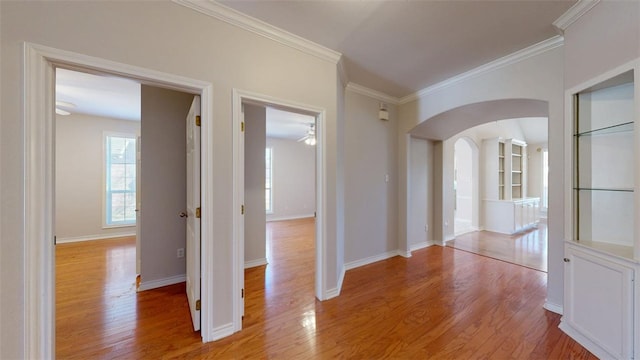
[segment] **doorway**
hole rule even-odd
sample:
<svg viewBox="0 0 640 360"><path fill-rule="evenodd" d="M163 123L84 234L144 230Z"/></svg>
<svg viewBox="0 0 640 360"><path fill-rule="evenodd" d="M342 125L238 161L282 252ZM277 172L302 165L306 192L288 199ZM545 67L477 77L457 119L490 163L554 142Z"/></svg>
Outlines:
<svg viewBox="0 0 640 360"><path fill-rule="evenodd" d="M174 89L201 95L202 101L203 162L209 161L212 153L211 110L211 84L101 59L31 44L27 44L25 52L25 91L28 110L25 115L27 159L25 191L28 199L25 205L25 243L27 257L31 259L25 272L27 287L25 291L26 306L33 316L25 321L27 357L54 358L55 320L54 292L55 288L55 273L53 217L54 211L54 130L55 123L53 111L54 103L55 68L60 67L87 72L96 72L129 78L155 86ZM210 241L212 214L205 214L202 219L203 249L203 267L209 265L207 259L212 259ZM203 208L212 203L210 192L210 174L202 174L203 192ZM211 282L203 282L202 309L211 309ZM210 341L211 335L209 327L204 326L212 320L203 315L203 341Z"/></svg>
<svg viewBox="0 0 640 360"><path fill-rule="evenodd" d="M186 130L198 127L185 126L185 122L195 123L187 114L194 98L192 94L140 84L129 79L60 69L56 69L56 106L67 106L65 110L57 108L56 131L56 235L58 239L67 239L69 230L89 235L89 239L75 236L76 246L58 244L56 248L57 273L56 324L65 336L57 336L58 355L64 357L74 355L74 337L82 336L89 342L97 337L107 336L111 340L102 343L129 341L126 333L136 331L135 310L140 305L137 293L183 282L187 280L187 296L192 304L199 298L200 274L199 257L188 256L199 251L199 243L185 241L196 235L199 242L199 232L187 231L187 224L198 220L188 205L192 203L199 207L199 154L195 165L187 167L194 151L189 151L187 139L196 139ZM105 305L92 307L93 312L78 317L81 308L67 305L87 301ZM187 178L197 179L198 201L189 201ZM192 312L194 329L199 330L199 310ZM119 324L120 333L110 333L114 321ZM190 277L186 264L193 264L197 270ZM186 209L190 216L179 216ZM194 111L201 112L198 101ZM144 212L146 222L139 222Z"/></svg>
<svg viewBox="0 0 640 360"><path fill-rule="evenodd" d="M237 264L234 270L234 292L236 296L234 303L234 331L240 331L242 327L242 317L244 313L244 279L245 249L246 243L244 206L246 201L245 184L246 179L245 168L246 155L245 150L245 114L243 110L243 103L260 108L271 108L309 116L315 118L314 135L316 143L315 160L315 238L315 292L318 299L323 300L326 296L326 291L323 262L324 248L323 228L324 224L323 205L323 187L325 183L323 162L324 136L324 110L310 106L292 103L285 100L277 99L262 95L234 90L234 197L235 201L234 218L234 256ZM265 145L261 146L263 161L265 154ZM265 190L263 186L260 194L265 195ZM265 171L264 165L260 171ZM262 201L267 201L263 196Z"/></svg>

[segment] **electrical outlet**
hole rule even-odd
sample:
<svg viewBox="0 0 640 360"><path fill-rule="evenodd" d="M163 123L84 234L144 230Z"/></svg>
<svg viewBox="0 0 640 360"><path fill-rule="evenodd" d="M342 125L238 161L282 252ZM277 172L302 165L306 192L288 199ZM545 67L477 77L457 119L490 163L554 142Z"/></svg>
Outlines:
<svg viewBox="0 0 640 360"><path fill-rule="evenodd" d="M177 258L183 258L184 256L184 248L181 248L177 249Z"/></svg>

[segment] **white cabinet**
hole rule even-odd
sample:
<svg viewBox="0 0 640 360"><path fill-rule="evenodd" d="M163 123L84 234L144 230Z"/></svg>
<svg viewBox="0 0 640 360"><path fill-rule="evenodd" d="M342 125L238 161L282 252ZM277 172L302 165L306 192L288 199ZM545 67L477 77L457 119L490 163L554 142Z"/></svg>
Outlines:
<svg viewBox="0 0 640 360"><path fill-rule="evenodd" d="M565 254L564 312L560 328L598 357L605 359L640 359L640 287L635 279L640 271L640 193L636 190L640 184L640 168L638 164L640 152L640 129L634 124L640 115L638 96L640 92L639 82L640 61L625 66L567 91L565 127L565 153L570 155L573 164L566 173Z"/></svg>
<svg viewBox="0 0 640 360"><path fill-rule="evenodd" d="M597 356L603 359L629 359L633 358L634 340L633 336L634 318L634 280L637 266L624 260L572 244L567 244L565 252L565 309L560 328L578 341Z"/></svg>
<svg viewBox="0 0 640 360"><path fill-rule="evenodd" d="M539 214L540 198L528 198L516 200L484 200L485 220L484 230L507 234L511 234L537 226L539 219Z"/></svg>

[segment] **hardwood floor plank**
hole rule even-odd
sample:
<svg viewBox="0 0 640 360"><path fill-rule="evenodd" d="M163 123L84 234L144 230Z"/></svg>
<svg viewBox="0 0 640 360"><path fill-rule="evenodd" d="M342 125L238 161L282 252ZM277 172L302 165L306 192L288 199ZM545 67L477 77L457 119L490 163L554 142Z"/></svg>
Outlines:
<svg viewBox="0 0 640 360"><path fill-rule="evenodd" d="M186 298L184 283L139 293L135 293L135 251L130 265L124 265L123 257L130 256L135 249L135 239L57 245L57 356L62 359L334 359L425 359L595 359L592 355L557 328L560 316L542 309L546 293L546 273L446 247L435 246L415 251L410 258L396 257L348 271L339 297L321 303L314 298L314 219L268 223L268 265L245 270L245 314L242 331L219 341L203 344L198 334L192 331ZM109 266L117 266L118 272L110 273Z"/></svg>
<svg viewBox="0 0 640 360"><path fill-rule="evenodd" d="M511 235L502 234L485 231L474 231L457 236L452 240L447 242L447 246L515 264L546 272L547 268L548 236L547 225L544 218L536 228Z"/></svg>

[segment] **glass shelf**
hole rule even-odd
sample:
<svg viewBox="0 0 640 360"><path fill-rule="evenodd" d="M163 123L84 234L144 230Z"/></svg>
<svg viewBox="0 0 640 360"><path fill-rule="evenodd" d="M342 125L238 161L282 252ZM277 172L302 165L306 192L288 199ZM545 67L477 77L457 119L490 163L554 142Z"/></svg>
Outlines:
<svg viewBox="0 0 640 360"><path fill-rule="evenodd" d="M601 135L633 131L634 127L634 122L626 122L624 123L618 124L601 128L595 129L574 134L575 137L588 136Z"/></svg>
<svg viewBox="0 0 640 360"><path fill-rule="evenodd" d="M623 192L634 192L634 188L591 188L579 187L575 187L572 189L579 191L604 191Z"/></svg>

